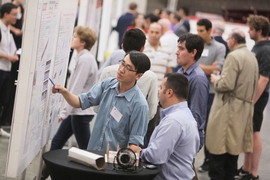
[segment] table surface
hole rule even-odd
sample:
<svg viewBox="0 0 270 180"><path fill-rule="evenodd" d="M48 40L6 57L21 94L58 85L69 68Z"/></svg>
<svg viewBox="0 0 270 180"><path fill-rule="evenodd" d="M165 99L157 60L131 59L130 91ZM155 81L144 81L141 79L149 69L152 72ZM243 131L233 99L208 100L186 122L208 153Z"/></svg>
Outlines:
<svg viewBox="0 0 270 180"><path fill-rule="evenodd" d="M89 176L93 177L93 175L97 177L101 176L106 177L112 177L110 178L116 177L119 179L118 177L127 178L133 177L140 178L140 180L145 179L152 179L158 174L159 170L157 169L146 169L142 166L145 166L147 164L141 162L139 166L135 171L130 171L124 170L114 169L113 164L109 163L106 163L106 166L104 170L97 170L91 167L86 166L75 162L70 160L68 157L68 150L66 149L62 149L60 150L56 150L47 152L43 154L43 159L48 168L50 172L52 180L53 179L60 179L61 174L66 177L64 178L70 177L75 174L83 176L80 179L85 176L89 177ZM104 156L105 153L99 152L93 152ZM59 178L54 178L52 177L56 176ZM75 179L75 177L73 178L68 178L71 179ZM76 180L78 177L77 175Z"/></svg>

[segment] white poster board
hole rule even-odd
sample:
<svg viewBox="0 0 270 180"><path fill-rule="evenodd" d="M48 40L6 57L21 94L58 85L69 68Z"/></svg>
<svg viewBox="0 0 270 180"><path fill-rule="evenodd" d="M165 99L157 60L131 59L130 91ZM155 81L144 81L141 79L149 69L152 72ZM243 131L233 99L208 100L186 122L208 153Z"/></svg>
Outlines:
<svg viewBox="0 0 270 180"><path fill-rule="evenodd" d="M81 0L80 3L80 8L78 21L78 25L85 26L86 26L94 30L96 33L98 37L97 41L91 49L90 52L94 57L97 57L97 51L98 45L102 36L100 36L100 29L101 17L105 1L113 1L111 0ZM69 67L70 72L73 72L73 70L75 66L74 57L76 57L77 54L76 51L73 51L73 52Z"/></svg>
<svg viewBox="0 0 270 180"><path fill-rule="evenodd" d="M65 80L71 41L77 6L77 0L28 0L26 5L25 26L23 38L22 50L20 66L20 71L18 77L18 82L15 100L12 125L10 143L7 160L6 173L6 177L16 178L24 171L48 140L49 136L55 132L52 129L57 121L57 115L60 109L61 100L61 96L54 95L50 92L52 86L48 78L51 77L56 83L64 84Z"/></svg>

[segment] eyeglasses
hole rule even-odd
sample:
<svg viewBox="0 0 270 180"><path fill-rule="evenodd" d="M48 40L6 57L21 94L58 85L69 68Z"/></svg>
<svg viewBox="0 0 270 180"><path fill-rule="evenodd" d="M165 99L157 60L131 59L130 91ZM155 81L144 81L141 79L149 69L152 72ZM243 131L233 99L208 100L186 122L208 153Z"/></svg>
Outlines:
<svg viewBox="0 0 270 180"><path fill-rule="evenodd" d="M124 67L124 70L128 72L130 71L131 72L138 72L136 70L132 70L130 66L131 65L125 65L124 61L122 60L119 61L119 66L122 67Z"/></svg>
<svg viewBox="0 0 270 180"><path fill-rule="evenodd" d="M227 41L231 39L233 37L229 37L228 36Z"/></svg>

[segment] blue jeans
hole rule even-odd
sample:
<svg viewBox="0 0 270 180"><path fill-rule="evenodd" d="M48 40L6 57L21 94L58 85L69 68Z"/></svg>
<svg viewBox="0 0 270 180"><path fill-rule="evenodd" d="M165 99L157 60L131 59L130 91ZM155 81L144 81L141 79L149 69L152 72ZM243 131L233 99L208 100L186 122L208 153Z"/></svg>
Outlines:
<svg viewBox="0 0 270 180"><path fill-rule="evenodd" d="M52 141L51 147L50 150L62 149L65 144L70 137L74 134L77 142L80 149L86 149L90 138L91 133L90 130L90 121L93 119L94 115L70 115L65 119L61 122L60 126Z"/></svg>

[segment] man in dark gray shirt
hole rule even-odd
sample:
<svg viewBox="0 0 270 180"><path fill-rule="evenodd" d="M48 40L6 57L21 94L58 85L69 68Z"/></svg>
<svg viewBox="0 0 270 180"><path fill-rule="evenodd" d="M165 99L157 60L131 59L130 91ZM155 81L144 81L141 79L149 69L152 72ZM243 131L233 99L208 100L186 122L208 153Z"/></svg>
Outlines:
<svg viewBox="0 0 270 180"><path fill-rule="evenodd" d="M249 27L249 34L251 39L255 41L255 44L251 51L255 54L259 67L259 78L257 90L255 96L253 100L254 104L253 125L253 153L245 153L245 158L243 166L239 169L234 179L249 180L259 180L258 169L260 158L262 151L262 143L260 135L260 131L263 119L263 112L267 104L269 96L269 89L270 67L270 42L267 37L269 30L269 26L270 24L268 18L262 16L254 15L250 15L248 19L247 23Z"/></svg>

